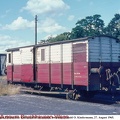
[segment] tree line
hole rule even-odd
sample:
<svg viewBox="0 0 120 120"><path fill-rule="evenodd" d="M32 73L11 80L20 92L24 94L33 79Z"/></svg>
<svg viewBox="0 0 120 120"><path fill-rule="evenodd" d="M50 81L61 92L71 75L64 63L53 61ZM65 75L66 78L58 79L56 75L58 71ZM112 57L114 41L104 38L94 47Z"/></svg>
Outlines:
<svg viewBox="0 0 120 120"><path fill-rule="evenodd" d="M96 14L92 16L88 16L83 19L77 21L77 22L74 28L72 28L71 32L65 32L56 36L57 37L52 37L52 36L47 39L47 42L52 42L61 41L73 39L85 37L94 36L98 36L103 35L110 36L115 38L120 39L120 14L115 14L113 18L110 21L106 27L104 22L105 21L101 19L101 15L97 14Z"/></svg>

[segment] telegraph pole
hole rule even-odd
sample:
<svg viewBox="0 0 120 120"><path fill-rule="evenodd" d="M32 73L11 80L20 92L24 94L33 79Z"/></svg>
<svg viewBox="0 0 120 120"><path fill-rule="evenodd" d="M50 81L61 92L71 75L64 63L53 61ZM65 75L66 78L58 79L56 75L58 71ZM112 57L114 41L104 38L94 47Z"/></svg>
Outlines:
<svg viewBox="0 0 120 120"><path fill-rule="evenodd" d="M37 21L37 15L35 15L35 47L37 44L37 23L38 19Z"/></svg>
<svg viewBox="0 0 120 120"><path fill-rule="evenodd" d="M35 45L33 51L33 79L35 83L37 80L37 67L36 60L37 54L36 56L37 52L36 54L37 42L37 23L38 19L37 21L37 15L35 15Z"/></svg>

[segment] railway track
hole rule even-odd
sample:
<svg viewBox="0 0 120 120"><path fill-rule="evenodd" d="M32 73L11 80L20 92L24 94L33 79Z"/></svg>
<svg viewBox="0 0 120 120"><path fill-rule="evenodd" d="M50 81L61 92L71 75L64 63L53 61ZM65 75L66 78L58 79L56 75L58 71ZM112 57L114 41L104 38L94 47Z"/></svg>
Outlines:
<svg viewBox="0 0 120 120"><path fill-rule="evenodd" d="M44 96L55 97L62 99L67 99L65 98L72 100L82 101L87 102L97 103L104 104L119 104L120 106L120 94L118 91L114 96L110 94L106 93L100 92L97 94L92 98L88 98L80 97L80 96L76 99L71 99L68 97L69 93L70 92L55 91L45 91L35 90L31 88L21 87L20 92L27 94L42 95Z"/></svg>

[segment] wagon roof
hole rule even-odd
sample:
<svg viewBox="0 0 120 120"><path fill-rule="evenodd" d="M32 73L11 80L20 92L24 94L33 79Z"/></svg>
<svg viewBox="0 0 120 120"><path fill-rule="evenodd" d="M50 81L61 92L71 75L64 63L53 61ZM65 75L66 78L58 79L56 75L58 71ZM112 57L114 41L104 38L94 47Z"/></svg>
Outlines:
<svg viewBox="0 0 120 120"><path fill-rule="evenodd" d="M14 48L6 49L7 52L12 51L17 51L21 48L34 47L39 47L53 45L58 44L67 43L79 41L86 41L92 39L90 38L101 37L107 37L115 39L117 41L118 41L120 40L113 37L104 35L101 36L93 36L81 38L74 39L61 41L54 42L50 43L49 42L47 43L43 43L35 45L37 46L33 45L26 46L18 47Z"/></svg>

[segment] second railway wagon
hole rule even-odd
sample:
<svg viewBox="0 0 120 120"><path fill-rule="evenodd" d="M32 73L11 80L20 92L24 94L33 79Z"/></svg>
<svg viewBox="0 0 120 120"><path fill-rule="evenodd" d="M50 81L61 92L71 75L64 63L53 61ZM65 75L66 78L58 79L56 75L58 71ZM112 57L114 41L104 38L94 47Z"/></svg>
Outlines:
<svg viewBox="0 0 120 120"><path fill-rule="evenodd" d="M63 41L52 43L47 43L41 44L22 47L7 49L7 78L8 82L15 83L24 84L30 86L39 86L51 88L56 87L60 88L63 90L69 89L68 90L86 91L90 92L91 91L104 90L108 91L109 90L117 90L119 89L120 81L120 44L117 39L111 37L105 36L99 36L97 37L89 37Z"/></svg>
<svg viewBox="0 0 120 120"><path fill-rule="evenodd" d="M6 73L6 54L0 54L0 76L4 76Z"/></svg>

